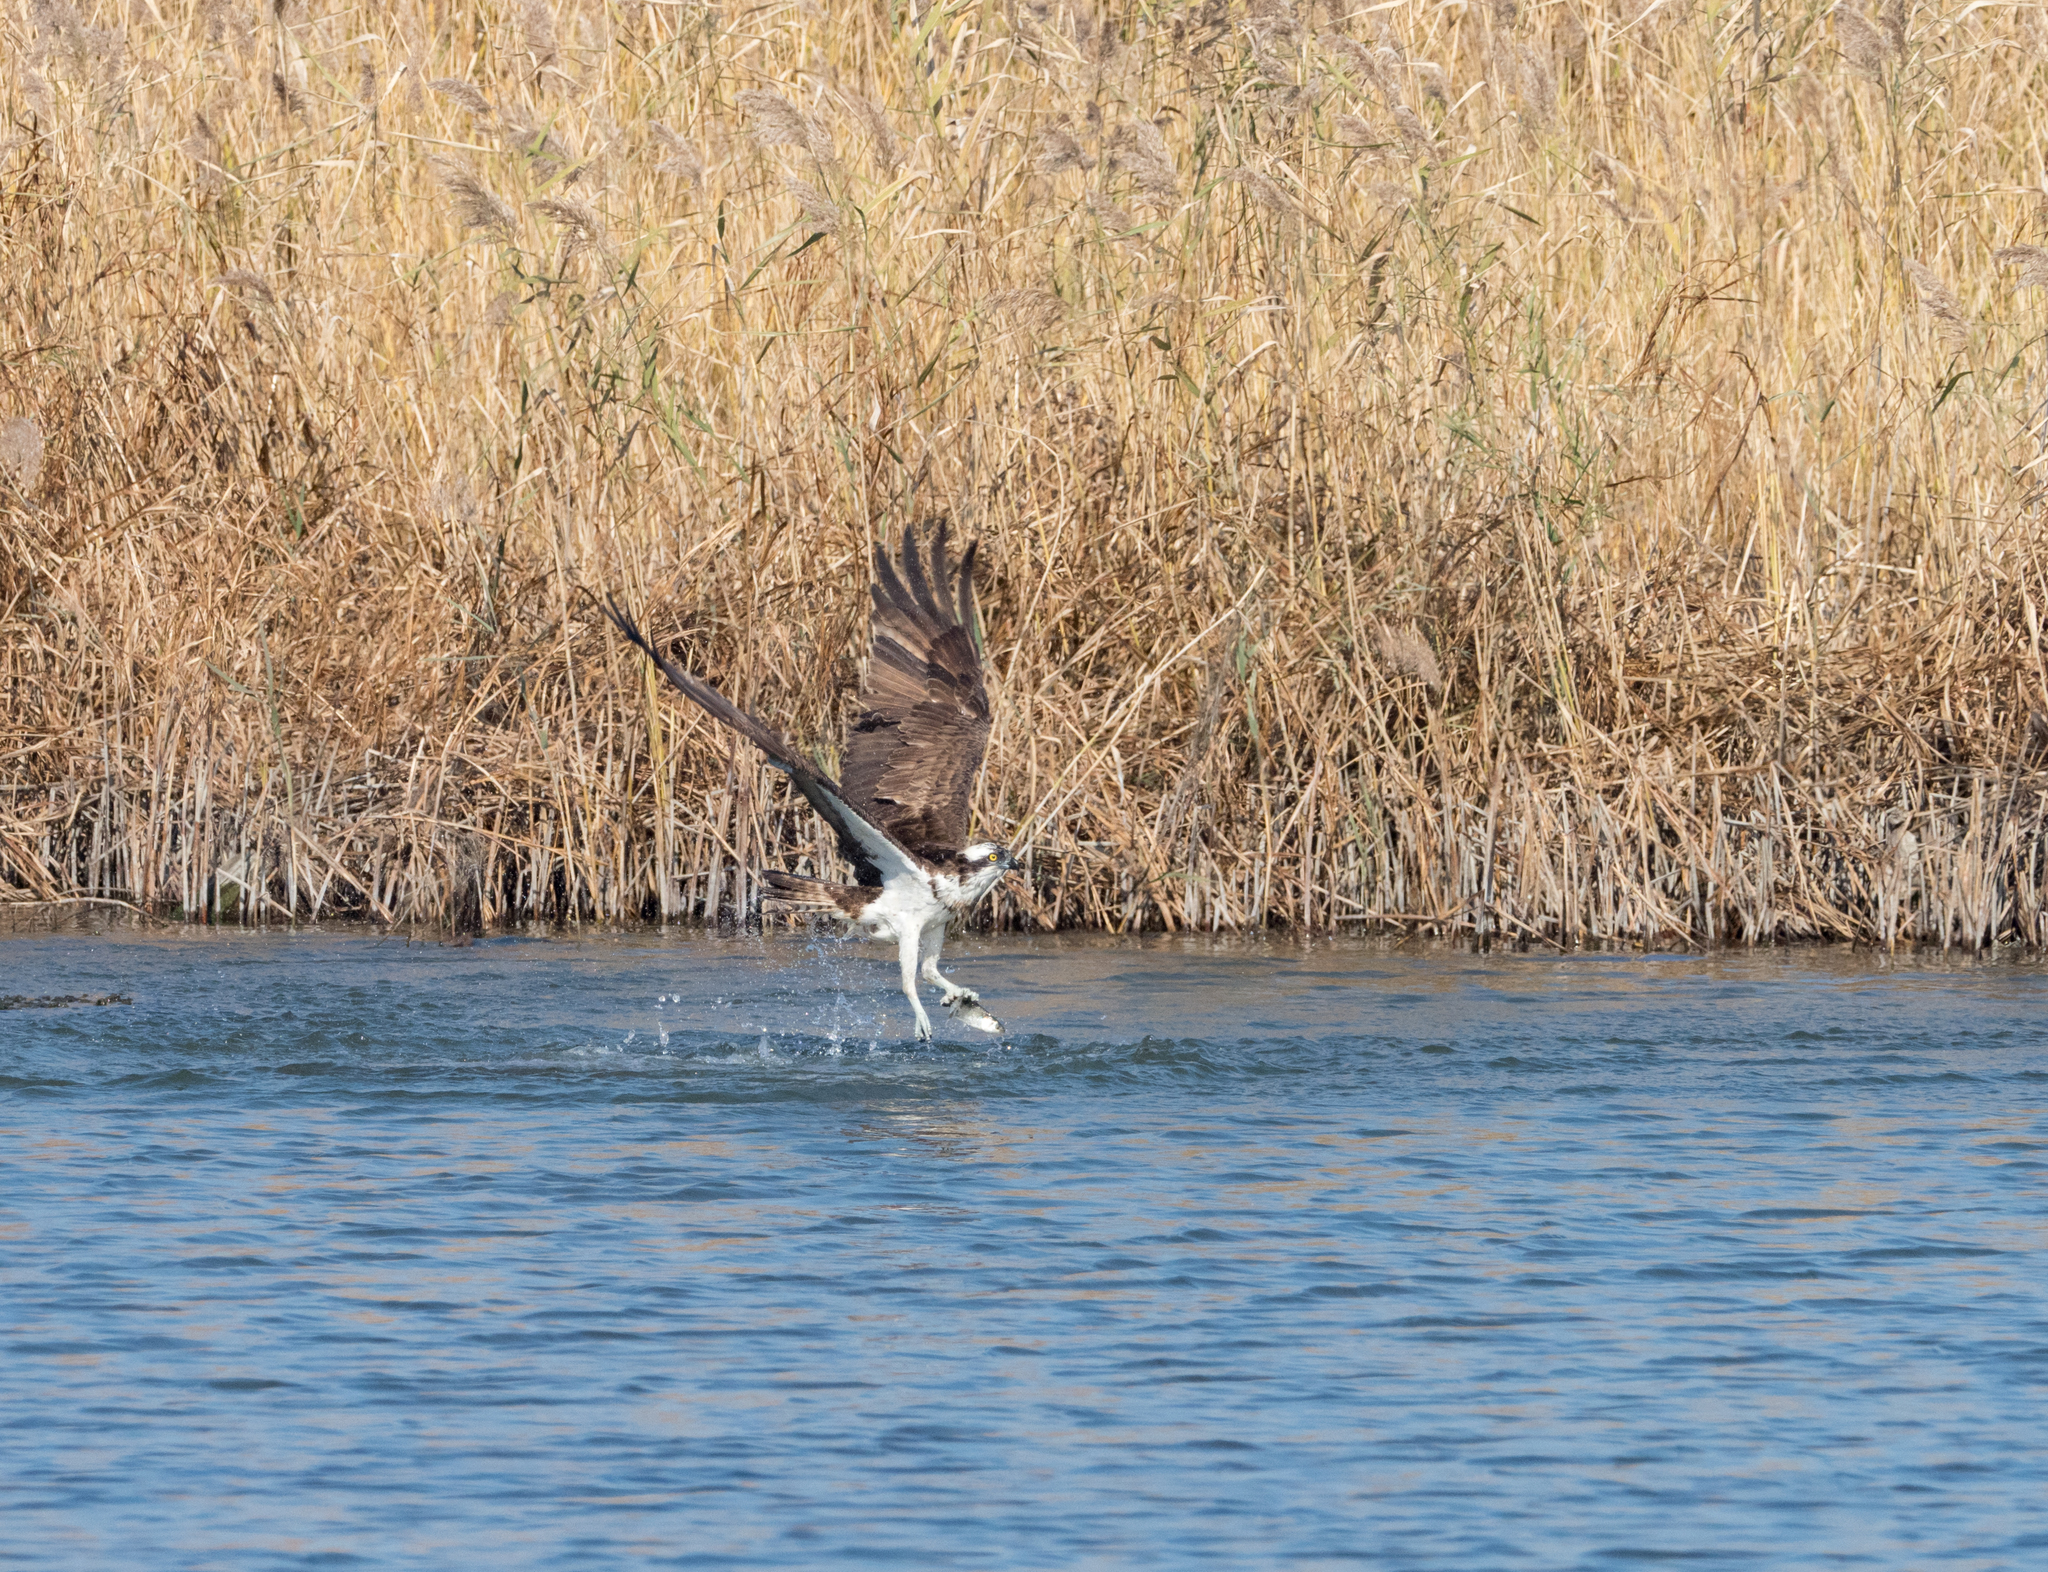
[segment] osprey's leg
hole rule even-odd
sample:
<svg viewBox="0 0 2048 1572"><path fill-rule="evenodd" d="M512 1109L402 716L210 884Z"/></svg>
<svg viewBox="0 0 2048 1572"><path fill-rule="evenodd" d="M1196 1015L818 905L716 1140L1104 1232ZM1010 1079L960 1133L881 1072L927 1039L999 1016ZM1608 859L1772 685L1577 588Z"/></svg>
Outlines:
<svg viewBox="0 0 2048 1572"><path fill-rule="evenodd" d="M921 931L914 927L907 927L898 933L900 968L903 992L910 1003L916 1022L916 1038L921 1041L930 1041L933 1034L932 1024L919 997L917 984Z"/></svg>
<svg viewBox="0 0 2048 1572"><path fill-rule="evenodd" d="M974 991L957 985L939 971L938 962L944 943L946 923L942 920L923 929L921 975L925 981L942 989L942 1004L949 1007L960 1000L974 1005L980 1003L978 994Z"/></svg>

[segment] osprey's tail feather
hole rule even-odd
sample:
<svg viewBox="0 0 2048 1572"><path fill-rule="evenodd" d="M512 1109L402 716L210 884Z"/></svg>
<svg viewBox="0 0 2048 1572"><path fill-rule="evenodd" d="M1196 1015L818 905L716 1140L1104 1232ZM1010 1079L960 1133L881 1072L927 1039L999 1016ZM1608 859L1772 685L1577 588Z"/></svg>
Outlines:
<svg viewBox="0 0 2048 1572"><path fill-rule="evenodd" d="M883 892L877 888L842 885L767 869L762 877L782 901L789 904L815 908L834 908L849 918L856 917Z"/></svg>

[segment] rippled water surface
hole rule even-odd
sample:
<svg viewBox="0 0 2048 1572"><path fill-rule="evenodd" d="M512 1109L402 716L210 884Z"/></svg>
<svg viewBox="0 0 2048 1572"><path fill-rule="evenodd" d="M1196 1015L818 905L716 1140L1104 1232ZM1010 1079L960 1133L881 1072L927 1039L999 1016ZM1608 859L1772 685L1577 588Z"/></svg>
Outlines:
<svg viewBox="0 0 2048 1572"><path fill-rule="evenodd" d="M1837 953L1567 958L1334 945L977 941L950 959L1012 1029L1000 1044L938 1018L942 1041L917 1047L881 953L795 938L498 939L455 950L357 934L169 936L71 931L0 937L0 994L128 993L129 1005L0 1010L0 1565L96 1568L775 1566L1544 1568L1671 1560L1702 1566L2048 1567L2047 975L2033 962L1900 962Z"/></svg>

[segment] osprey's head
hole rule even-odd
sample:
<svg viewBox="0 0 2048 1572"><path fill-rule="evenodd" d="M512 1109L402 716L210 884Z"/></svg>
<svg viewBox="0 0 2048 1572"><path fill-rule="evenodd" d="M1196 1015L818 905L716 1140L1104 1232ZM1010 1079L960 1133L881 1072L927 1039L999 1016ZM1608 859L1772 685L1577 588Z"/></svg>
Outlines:
<svg viewBox="0 0 2048 1572"><path fill-rule="evenodd" d="M1016 857L1006 848L990 842L976 842L958 854L961 881L980 889L992 887L1004 873L1018 865Z"/></svg>

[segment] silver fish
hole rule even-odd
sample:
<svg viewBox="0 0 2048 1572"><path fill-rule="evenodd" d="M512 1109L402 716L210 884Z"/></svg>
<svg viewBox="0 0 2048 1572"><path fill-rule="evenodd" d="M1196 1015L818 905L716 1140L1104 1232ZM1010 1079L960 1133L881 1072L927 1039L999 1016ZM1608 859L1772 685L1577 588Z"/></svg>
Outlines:
<svg viewBox="0 0 2048 1572"><path fill-rule="evenodd" d="M980 1030L998 1035L1003 1029L1002 1024L975 1001L963 996L946 1005L948 1012L952 1017Z"/></svg>

